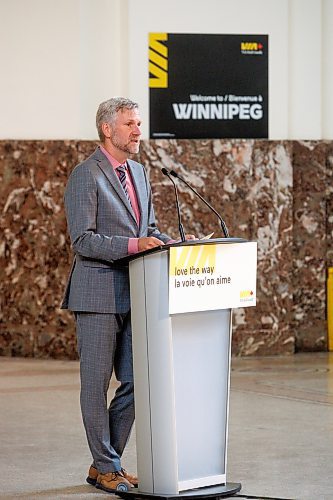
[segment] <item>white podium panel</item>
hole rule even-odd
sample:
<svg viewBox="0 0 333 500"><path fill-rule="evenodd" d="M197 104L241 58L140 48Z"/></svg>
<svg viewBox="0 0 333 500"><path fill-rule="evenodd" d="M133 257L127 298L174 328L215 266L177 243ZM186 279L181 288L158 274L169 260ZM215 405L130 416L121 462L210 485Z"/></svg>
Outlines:
<svg viewBox="0 0 333 500"><path fill-rule="evenodd" d="M172 335L175 399L177 457L179 490L183 490L216 484L226 483L226 438L228 407L230 331L230 309L210 312L200 312L176 315L172 317Z"/></svg>
<svg viewBox="0 0 333 500"><path fill-rule="evenodd" d="M130 263L133 350L139 490L151 494L174 495L184 490L226 483L226 464L231 318L231 309L197 312L169 315L168 291L169 273L168 250L163 250L158 253L140 257Z"/></svg>
<svg viewBox="0 0 333 500"><path fill-rule="evenodd" d="M168 286L167 281L168 271L167 262L169 253L165 252L142 257L130 263L133 354L137 440L137 457L139 484L140 490L149 493L173 494L178 493L177 455L175 427L175 403L172 338L171 331L171 319L168 313Z"/></svg>

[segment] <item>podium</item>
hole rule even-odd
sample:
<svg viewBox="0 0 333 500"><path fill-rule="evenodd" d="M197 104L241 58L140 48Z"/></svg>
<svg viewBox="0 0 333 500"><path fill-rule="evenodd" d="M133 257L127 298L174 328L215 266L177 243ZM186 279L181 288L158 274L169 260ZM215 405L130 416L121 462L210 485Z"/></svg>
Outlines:
<svg viewBox="0 0 333 500"><path fill-rule="evenodd" d="M256 243L234 238L202 241L190 241L164 247L133 256L129 262L131 297L136 426L137 462L139 488L128 492L117 492L118 496L142 498L156 497L172 499L184 496L188 498L229 496L241 490L240 483L228 483L226 476L231 337L232 318L231 313L233 307L255 306L256 254Z"/></svg>

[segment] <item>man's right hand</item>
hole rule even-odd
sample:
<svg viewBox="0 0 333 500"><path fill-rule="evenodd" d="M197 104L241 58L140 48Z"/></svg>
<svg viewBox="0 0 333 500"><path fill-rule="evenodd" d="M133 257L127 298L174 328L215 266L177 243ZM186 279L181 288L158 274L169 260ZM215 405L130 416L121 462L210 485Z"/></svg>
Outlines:
<svg viewBox="0 0 333 500"><path fill-rule="evenodd" d="M154 237L142 237L138 239L138 248L139 252L151 249L158 246L163 246L164 244L162 241Z"/></svg>

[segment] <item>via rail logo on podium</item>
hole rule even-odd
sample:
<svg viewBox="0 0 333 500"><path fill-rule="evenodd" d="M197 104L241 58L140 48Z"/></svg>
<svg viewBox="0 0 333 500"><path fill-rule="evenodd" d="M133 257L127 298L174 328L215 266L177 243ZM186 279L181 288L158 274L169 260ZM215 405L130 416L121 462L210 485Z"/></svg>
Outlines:
<svg viewBox="0 0 333 500"><path fill-rule="evenodd" d="M251 302L255 300L255 295L253 291L251 290L242 290L240 293L240 301L243 302Z"/></svg>

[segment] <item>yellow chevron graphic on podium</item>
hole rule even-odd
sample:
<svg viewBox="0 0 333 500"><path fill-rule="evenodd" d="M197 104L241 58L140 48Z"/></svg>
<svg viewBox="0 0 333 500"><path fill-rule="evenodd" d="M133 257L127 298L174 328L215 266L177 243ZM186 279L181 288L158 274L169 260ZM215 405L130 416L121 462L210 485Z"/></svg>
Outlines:
<svg viewBox="0 0 333 500"><path fill-rule="evenodd" d="M190 274L190 268L194 267L199 269L199 273L203 273L207 267L211 267L216 268L216 253L217 245L213 244L214 245L198 245L194 246L172 247L170 250L170 258L169 271L170 275L174 276L177 274L175 269L187 270L187 274Z"/></svg>
<svg viewBox="0 0 333 500"><path fill-rule="evenodd" d="M149 74L153 76L149 76L149 88L168 88L168 47L162 42L166 42L168 38L168 33L149 33Z"/></svg>

